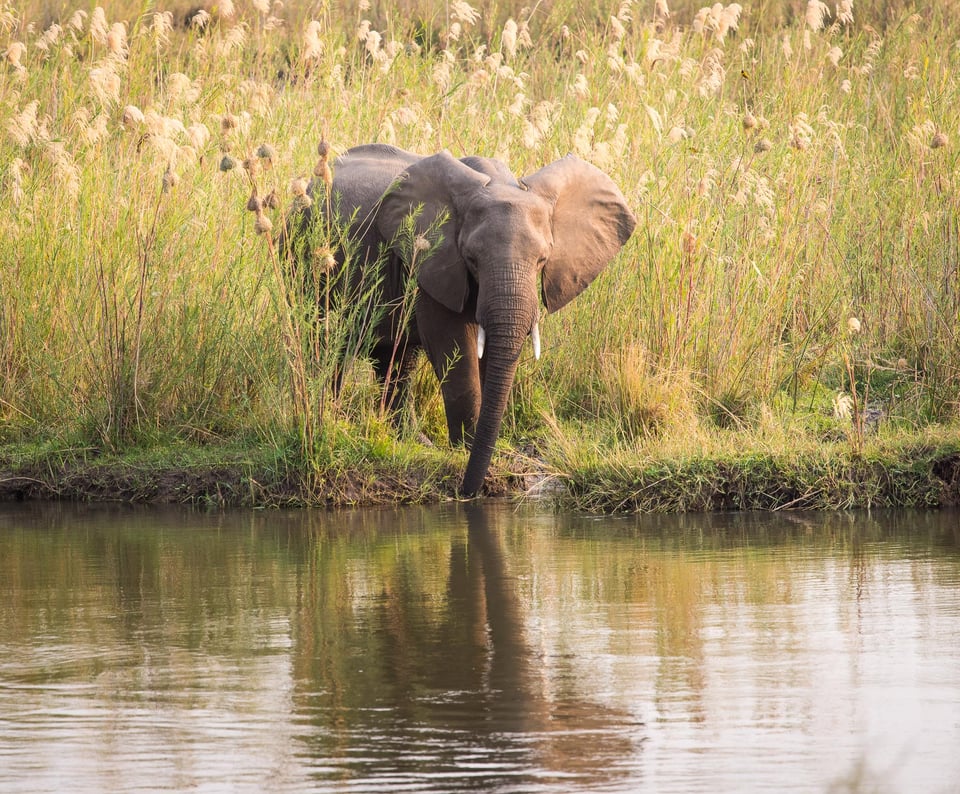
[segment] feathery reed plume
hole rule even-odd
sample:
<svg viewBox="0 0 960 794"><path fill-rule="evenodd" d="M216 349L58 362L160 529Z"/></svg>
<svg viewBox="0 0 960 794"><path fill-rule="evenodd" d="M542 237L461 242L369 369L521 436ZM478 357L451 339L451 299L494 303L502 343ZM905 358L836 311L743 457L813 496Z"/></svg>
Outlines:
<svg viewBox="0 0 960 794"><path fill-rule="evenodd" d="M11 200L14 206L19 206L24 198L23 181L24 174L27 170L27 166L24 160L18 157L14 157L11 161L7 168L10 184L10 194Z"/></svg>
<svg viewBox="0 0 960 794"><path fill-rule="evenodd" d="M155 11L151 21L151 31L153 35L155 46L159 47L164 46L169 43L171 33L173 29L173 14L169 11Z"/></svg>
<svg viewBox="0 0 960 794"><path fill-rule="evenodd" d="M480 13L477 11L464 0L455 0L450 6L450 11L452 18L466 25L475 25L480 19Z"/></svg>
<svg viewBox="0 0 960 794"><path fill-rule="evenodd" d="M112 24L106 35L106 45L111 54L125 59L128 52L127 39L127 30L125 22L117 22Z"/></svg>
<svg viewBox="0 0 960 794"><path fill-rule="evenodd" d="M21 112L13 115L8 121L6 127L7 131L16 143L22 146L27 146L38 137L38 131L41 127L38 121L39 100L33 100L25 106Z"/></svg>
<svg viewBox="0 0 960 794"><path fill-rule="evenodd" d="M126 105L122 113L121 119L122 125L129 129L135 129L144 123L145 118L143 113L136 105Z"/></svg>
<svg viewBox="0 0 960 794"><path fill-rule="evenodd" d="M45 53L48 58L51 49L60 38L63 32L63 28L58 24L54 23L48 27L35 43L35 47Z"/></svg>
<svg viewBox="0 0 960 794"><path fill-rule="evenodd" d="M94 8L90 18L89 30L92 37L98 44L106 44L108 34L110 29L106 17L105 11L100 5Z"/></svg>
<svg viewBox="0 0 960 794"><path fill-rule="evenodd" d="M238 128L240 121L237 115L230 113L226 113L221 118L221 131L225 136Z"/></svg>
<svg viewBox="0 0 960 794"><path fill-rule="evenodd" d="M26 51L26 46L22 42L14 41L9 45L4 54L6 61L17 70L21 71L25 69L22 63L22 58Z"/></svg>
<svg viewBox="0 0 960 794"><path fill-rule="evenodd" d="M121 78L110 63L105 63L105 65L92 68L89 73L90 85L95 96L103 106L113 105L119 102L121 83Z"/></svg>
<svg viewBox="0 0 960 794"><path fill-rule="evenodd" d="M302 54L305 59L312 60L317 60L324 54L324 44L321 38L322 27L319 21L314 20L310 20L305 27L303 35L304 49Z"/></svg>
<svg viewBox="0 0 960 794"><path fill-rule="evenodd" d="M211 14L204 9L198 9L190 18L189 22L190 26L196 30L204 30L209 24L212 18Z"/></svg>
<svg viewBox="0 0 960 794"><path fill-rule="evenodd" d="M854 20L853 13L853 0L839 0L836 5L836 18L838 23L843 24L852 24Z"/></svg>
<svg viewBox="0 0 960 794"><path fill-rule="evenodd" d="M67 22L66 27L78 34L82 34L84 23L88 16L88 14L84 9L79 9L73 13Z"/></svg>
<svg viewBox="0 0 960 794"><path fill-rule="evenodd" d="M168 164L164 172L162 179L162 189L164 193L168 193L176 186L179 181L179 177L173 169L172 165Z"/></svg>
<svg viewBox="0 0 960 794"><path fill-rule="evenodd" d="M805 15L805 24L813 31L818 31L822 29L829 14L829 7L821 0L808 0Z"/></svg>
<svg viewBox="0 0 960 794"><path fill-rule="evenodd" d="M188 127L185 132L187 138L191 145L198 151L204 149L210 138L210 132L206 125L201 122L195 122Z"/></svg>
<svg viewBox="0 0 960 794"><path fill-rule="evenodd" d="M504 25L501 35L501 49L511 58L515 56L517 49L517 42L518 26L515 20L511 16Z"/></svg>

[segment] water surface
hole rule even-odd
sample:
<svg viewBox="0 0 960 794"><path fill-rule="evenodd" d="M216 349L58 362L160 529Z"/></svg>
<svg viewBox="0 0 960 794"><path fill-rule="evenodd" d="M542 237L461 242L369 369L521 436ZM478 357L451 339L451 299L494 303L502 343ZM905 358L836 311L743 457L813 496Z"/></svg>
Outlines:
<svg viewBox="0 0 960 794"><path fill-rule="evenodd" d="M617 791L960 791L960 514L941 512L592 518L558 515L543 507L497 503L353 512L281 511L206 514L176 509L97 508L50 504L0 506L0 791L485 791L518 792Z"/></svg>

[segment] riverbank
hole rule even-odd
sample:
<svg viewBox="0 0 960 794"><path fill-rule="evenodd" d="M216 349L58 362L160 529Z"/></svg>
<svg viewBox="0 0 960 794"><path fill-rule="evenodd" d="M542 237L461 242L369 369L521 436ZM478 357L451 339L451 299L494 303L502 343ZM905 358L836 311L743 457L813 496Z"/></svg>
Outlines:
<svg viewBox="0 0 960 794"><path fill-rule="evenodd" d="M563 509L594 513L689 512L737 510L827 510L906 507L937 508L960 504L960 434L946 427L911 436L871 440L858 449L845 442L826 443L790 450L743 446L738 453L701 449L679 454L633 456L620 452L594 459L576 458L562 462L548 452L546 459L510 451L496 456L484 493L488 497L553 499ZM121 455L100 454L92 450L58 450L7 446L0 449L0 500L60 499L92 502L179 503L205 507L345 507L439 502L456 498L465 454L423 446L375 459L332 462L305 473L275 451L252 448L178 445Z"/></svg>
<svg viewBox="0 0 960 794"><path fill-rule="evenodd" d="M9 446L0 449L0 501L54 499L91 502L176 503L207 507L350 507L437 502L455 497L462 470L462 453L441 454L427 446L412 454L406 450L387 459L341 460L307 471L271 448L258 449L233 446L177 446L107 455L94 450L55 450ZM500 470L489 477L487 494L498 497L517 491L522 478Z"/></svg>

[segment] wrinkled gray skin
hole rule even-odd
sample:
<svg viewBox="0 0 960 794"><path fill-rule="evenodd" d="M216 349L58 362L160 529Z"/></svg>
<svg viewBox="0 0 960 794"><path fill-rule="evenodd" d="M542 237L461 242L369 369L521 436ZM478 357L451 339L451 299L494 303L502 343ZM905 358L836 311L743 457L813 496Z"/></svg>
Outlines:
<svg viewBox="0 0 960 794"><path fill-rule="evenodd" d="M451 443L467 443L472 448L460 492L467 497L479 494L492 456L523 344L539 317L538 290L549 313L561 308L587 287L622 247L637 224L617 186L596 167L569 155L518 181L501 161L478 157L455 158L445 151L427 158L379 143L351 148L333 163L333 196L341 218L354 218L349 235L360 243L359 256L374 260L382 246L389 246L382 298L385 302L399 299L409 266L394 239L404 219L421 206L415 231L439 242L428 257L416 262L418 287L414 322L402 327L389 316L381 326L373 354L378 375L383 379L391 362L400 370L394 379L402 390L415 348L422 345L440 381ZM478 357L478 324L484 328L486 341L482 359ZM437 219L446 213L446 220L437 234Z"/></svg>

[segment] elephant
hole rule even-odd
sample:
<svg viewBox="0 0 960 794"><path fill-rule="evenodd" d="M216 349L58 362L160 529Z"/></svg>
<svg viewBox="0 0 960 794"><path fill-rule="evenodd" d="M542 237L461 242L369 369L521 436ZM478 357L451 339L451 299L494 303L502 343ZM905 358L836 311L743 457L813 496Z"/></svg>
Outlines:
<svg viewBox="0 0 960 794"><path fill-rule="evenodd" d="M378 377L402 391L416 350L424 349L439 380L451 444L468 444L470 453L459 494L475 498L482 490L525 339L532 336L535 355L539 356L539 292L548 313L559 310L588 286L628 240L637 222L616 184L596 167L570 154L519 180L502 161L477 155L457 159L447 150L426 157L380 143L352 147L332 162L332 184L315 177L307 191L323 215L335 214L346 226L352 257L381 268L380 300L389 310L375 333L372 356ZM400 246L397 233L405 226L410 233L411 215L415 240L431 242L430 253L417 259L410 245ZM412 317L400 320L398 307L409 276L417 279ZM335 260L341 268L347 256L341 245Z"/></svg>

